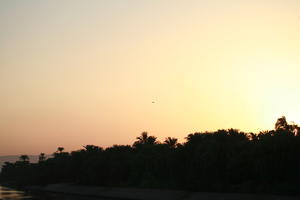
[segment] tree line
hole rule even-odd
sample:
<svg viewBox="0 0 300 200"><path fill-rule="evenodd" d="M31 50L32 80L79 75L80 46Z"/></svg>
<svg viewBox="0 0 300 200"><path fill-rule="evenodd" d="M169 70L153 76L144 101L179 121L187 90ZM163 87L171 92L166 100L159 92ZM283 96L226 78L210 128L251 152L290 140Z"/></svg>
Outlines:
<svg viewBox="0 0 300 200"><path fill-rule="evenodd" d="M20 160L14 163L6 162L2 167L0 182L21 186L28 185L41 185L57 183L71 183L89 185L174 189L211 192L230 192L263 193L300 194L300 134L298 125L288 123L284 116L277 120L274 130L264 131L257 134L243 132L236 129L220 130L213 132L198 132L188 135L185 142L181 143L175 138L169 137L163 142L159 142L156 137L143 132L132 145L114 145L105 149L94 145L87 145L78 151L65 152L63 147L59 147L52 157L46 158L44 153L40 154L38 163L30 163L27 155L21 155Z"/></svg>

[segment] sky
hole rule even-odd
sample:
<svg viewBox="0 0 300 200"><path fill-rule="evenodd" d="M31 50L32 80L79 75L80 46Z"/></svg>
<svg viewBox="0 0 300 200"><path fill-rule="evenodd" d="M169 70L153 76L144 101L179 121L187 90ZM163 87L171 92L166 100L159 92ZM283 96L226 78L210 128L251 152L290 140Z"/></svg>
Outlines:
<svg viewBox="0 0 300 200"><path fill-rule="evenodd" d="M29 0L25 1L9 0L0 0L0 155L52 153L61 145L68 151L80 149L83 145L92 144L105 147L115 144L132 144L142 131L157 136L160 141L169 136L176 137L182 142L189 133L221 129L234 128L249 132L273 129L276 119L284 114L288 121L300 122L300 78L300 0L144 0L97 0L83 1L75 0L49 1Z"/></svg>

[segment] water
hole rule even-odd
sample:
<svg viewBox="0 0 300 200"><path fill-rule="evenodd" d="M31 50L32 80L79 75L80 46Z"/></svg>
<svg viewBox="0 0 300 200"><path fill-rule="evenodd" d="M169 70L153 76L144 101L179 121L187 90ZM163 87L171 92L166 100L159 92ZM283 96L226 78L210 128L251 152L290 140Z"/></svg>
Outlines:
<svg viewBox="0 0 300 200"><path fill-rule="evenodd" d="M18 191L14 189L2 186L0 186L0 200L111 200L111 198L104 198L88 197L72 195L52 194L51 193L47 194L46 193L40 194L36 195L38 194L31 195L26 193L22 191Z"/></svg>
<svg viewBox="0 0 300 200"><path fill-rule="evenodd" d="M27 194L21 191L19 191L9 188L1 186L0 187L0 200L23 200L21 199L32 200L37 198L34 198L34 197Z"/></svg>

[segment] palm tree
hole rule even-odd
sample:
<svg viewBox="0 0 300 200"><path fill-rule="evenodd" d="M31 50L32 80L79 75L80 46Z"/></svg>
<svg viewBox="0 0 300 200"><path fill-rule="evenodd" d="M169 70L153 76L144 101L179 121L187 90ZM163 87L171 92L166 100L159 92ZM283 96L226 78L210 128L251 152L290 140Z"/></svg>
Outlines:
<svg viewBox="0 0 300 200"><path fill-rule="evenodd" d="M64 151L64 147L58 147L57 150L57 152L61 153L60 154Z"/></svg>
<svg viewBox="0 0 300 200"><path fill-rule="evenodd" d="M290 126L287 121L285 116L281 116L283 117L278 118L275 124L275 128L276 132L278 130L289 130L290 128Z"/></svg>
<svg viewBox="0 0 300 200"><path fill-rule="evenodd" d="M29 156L27 155L22 155L19 157L20 161L24 162L24 163L29 161Z"/></svg>
<svg viewBox="0 0 300 200"><path fill-rule="evenodd" d="M39 162L41 162L45 161L46 158L44 153L41 153L39 156Z"/></svg>
<svg viewBox="0 0 300 200"><path fill-rule="evenodd" d="M258 139L258 135L251 132L248 134L248 138L253 141L257 141Z"/></svg>
<svg viewBox="0 0 300 200"><path fill-rule="evenodd" d="M64 147L58 147L56 152L53 153L53 156L56 158L63 156L65 153L62 151L64 151Z"/></svg>
<svg viewBox="0 0 300 200"><path fill-rule="evenodd" d="M164 143L168 145L169 147L174 148L177 146L178 140L179 139L175 138L167 137L164 142Z"/></svg>
<svg viewBox="0 0 300 200"><path fill-rule="evenodd" d="M142 144L146 144L151 145L156 144L156 139L158 139L154 136L148 136L148 133L147 132L143 132L140 134L142 135L136 138L137 140L138 141L134 142L133 146L136 146Z"/></svg>
<svg viewBox="0 0 300 200"><path fill-rule="evenodd" d="M139 143L145 144L147 142L148 138L148 133L147 132L143 132L140 134L142 135L136 138L137 139Z"/></svg>

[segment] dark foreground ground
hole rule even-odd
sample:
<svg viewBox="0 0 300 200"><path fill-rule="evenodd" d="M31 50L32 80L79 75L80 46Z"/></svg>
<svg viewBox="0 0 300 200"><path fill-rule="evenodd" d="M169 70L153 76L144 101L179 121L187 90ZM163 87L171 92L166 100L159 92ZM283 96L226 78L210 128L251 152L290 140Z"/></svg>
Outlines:
<svg viewBox="0 0 300 200"><path fill-rule="evenodd" d="M250 194L228 193L210 193L198 192L176 191L166 190L146 189L124 188L112 188L102 187L84 186L68 184L55 184L42 187L40 186L35 186L27 187L26 190L30 192L39 196L43 197L43 199L60 199L67 200L71 199L78 200L97 200L95 199L104 200L114 199L125 200L254 200L300 200L300 197L294 196L263 195L259 194Z"/></svg>

